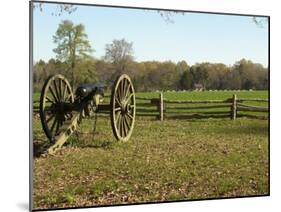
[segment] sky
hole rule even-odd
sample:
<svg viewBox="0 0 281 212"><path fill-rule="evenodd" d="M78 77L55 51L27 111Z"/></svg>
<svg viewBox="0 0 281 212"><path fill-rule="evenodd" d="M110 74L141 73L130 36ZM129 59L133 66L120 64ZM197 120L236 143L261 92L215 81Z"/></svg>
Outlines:
<svg viewBox="0 0 281 212"><path fill-rule="evenodd" d="M88 6L77 6L77 10L70 15L65 12L60 16L51 15L59 11L57 4L44 3L41 12L38 8L34 9L33 21L33 49L34 63L42 59L46 61L56 56L53 50L56 46L53 41L53 36L62 20L70 20L75 24L83 24L89 40L94 51L91 56L100 59L105 53L105 45L112 42L115 39L124 39L129 42L133 42L133 53L136 61L149 61L153 60L164 61L170 60L176 62L184 60L190 65L201 62L222 63L227 65L231 65L243 58L251 60L256 63L260 63L266 68L268 64L268 28L266 18L259 17L264 26L257 26L253 21L253 17L249 16L227 15L195 13L172 14L171 18L174 23L168 23L157 11L151 10Z"/></svg>

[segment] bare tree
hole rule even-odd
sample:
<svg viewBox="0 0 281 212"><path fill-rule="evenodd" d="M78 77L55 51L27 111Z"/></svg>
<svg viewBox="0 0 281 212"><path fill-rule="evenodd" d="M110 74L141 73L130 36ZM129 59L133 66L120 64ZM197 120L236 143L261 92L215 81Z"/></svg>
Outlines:
<svg viewBox="0 0 281 212"><path fill-rule="evenodd" d="M133 44L132 42L128 42L124 39L120 39L122 40L113 40L111 44L106 44L105 50L106 52L104 57L105 61L106 61L112 64L112 68L116 69L114 74L115 76L123 73L127 71L131 61L133 61Z"/></svg>
<svg viewBox="0 0 281 212"><path fill-rule="evenodd" d="M268 19L255 16L252 18L252 19L255 24L259 27L262 28L267 24L268 20Z"/></svg>
<svg viewBox="0 0 281 212"><path fill-rule="evenodd" d="M65 12L70 15L71 14L76 11L78 7L73 4L56 4L56 9L54 9L51 13L51 15L56 16L60 16ZM38 9L42 12L44 9L44 5L48 3L42 2L37 2L33 3L33 9Z"/></svg>

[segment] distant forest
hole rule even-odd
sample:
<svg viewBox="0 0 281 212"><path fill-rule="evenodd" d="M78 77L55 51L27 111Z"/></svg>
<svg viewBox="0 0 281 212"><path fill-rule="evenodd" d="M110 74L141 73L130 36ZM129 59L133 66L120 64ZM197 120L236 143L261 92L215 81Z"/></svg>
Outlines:
<svg viewBox="0 0 281 212"><path fill-rule="evenodd" d="M246 89L263 90L268 89L268 69L259 64L246 59L242 59L230 66L220 63L212 63L206 62L190 65L184 60L176 63L172 61L146 61L138 62L134 59L133 50L133 43L129 42L124 39L114 40L110 43L105 45L105 55L99 59L92 57L93 50L89 41L83 24L74 25L70 20L64 20L59 25L53 39L57 47L53 50L57 57L48 61L38 60L33 67L33 83L35 92L40 91L46 78L50 75L59 73L64 75L74 87L82 83L96 82L100 82L104 83L110 87L118 75L125 73L129 75L133 81L135 90L139 92L143 91L168 90L193 90L200 85L200 87L207 90L235 89Z"/></svg>
<svg viewBox="0 0 281 212"><path fill-rule="evenodd" d="M261 65L252 62L248 60L242 59L231 66L227 66L221 63L211 63L205 62L189 66L186 61L181 61L177 63L170 61L161 62L157 61L152 61L138 62L131 60L126 62L121 71L116 68L115 64L104 60L88 59L87 60L78 62L75 69L76 85L83 83L94 82L102 82L110 86L118 74L126 73L132 78L136 91L175 90L193 90L196 84L200 84L206 89L218 90L223 89L246 89L263 90L268 89L268 70ZM67 62L62 62L57 59L51 59L47 62L41 60L34 65L33 72L33 81L35 91L40 91L45 80L49 75L59 73L65 75L70 81L71 75L69 66Z"/></svg>

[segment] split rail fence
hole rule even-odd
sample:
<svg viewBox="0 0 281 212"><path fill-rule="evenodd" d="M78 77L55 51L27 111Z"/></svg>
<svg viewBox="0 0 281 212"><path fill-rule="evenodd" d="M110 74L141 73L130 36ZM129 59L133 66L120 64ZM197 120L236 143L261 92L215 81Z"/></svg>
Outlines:
<svg viewBox="0 0 281 212"><path fill-rule="evenodd" d="M151 98L137 97L137 116L155 116L157 119L162 120L171 118L184 119L215 118L230 118L234 120L238 117L246 117L262 119L267 119L269 110L268 107L263 107L259 106L249 105L249 102L267 102L268 104L268 99L250 98L238 98L234 95L230 98L223 100L169 100L164 98L162 93L160 93L158 98Z"/></svg>

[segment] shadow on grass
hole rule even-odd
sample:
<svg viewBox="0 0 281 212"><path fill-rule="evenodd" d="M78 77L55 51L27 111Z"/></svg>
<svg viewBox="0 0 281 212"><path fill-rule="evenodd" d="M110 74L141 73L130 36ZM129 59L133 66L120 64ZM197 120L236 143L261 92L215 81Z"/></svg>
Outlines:
<svg viewBox="0 0 281 212"><path fill-rule="evenodd" d="M70 143L66 144L66 146L74 146L80 148L95 148L110 149L112 146L114 142L112 141L96 141L88 142L82 141L84 142L80 142L74 143L76 144Z"/></svg>
<svg viewBox="0 0 281 212"><path fill-rule="evenodd" d="M41 140L37 139L39 140L34 140L33 143L33 157L37 158L39 157L46 152L46 151L51 145L49 141L47 140Z"/></svg>
<svg viewBox="0 0 281 212"><path fill-rule="evenodd" d="M76 131L70 138L66 144L65 145L65 146L69 146L81 148L100 148L107 149L111 148L112 144L114 143L113 140L107 139L102 139L105 137L102 135L100 135L100 132L90 132Z"/></svg>
<svg viewBox="0 0 281 212"><path fill-rule="evenodd" d="M66 147L68 146L72 147L85 148L97 148L108 149L112 148L112 146L114 142L112 141L104 140L106 141L97 140L93 140L87 139L83 140L73 137L63 145ZM33 157L37 158L44 154L45 154L49 147L51 147L51 143L47 140L37 140L33 142Z"/></svg>

